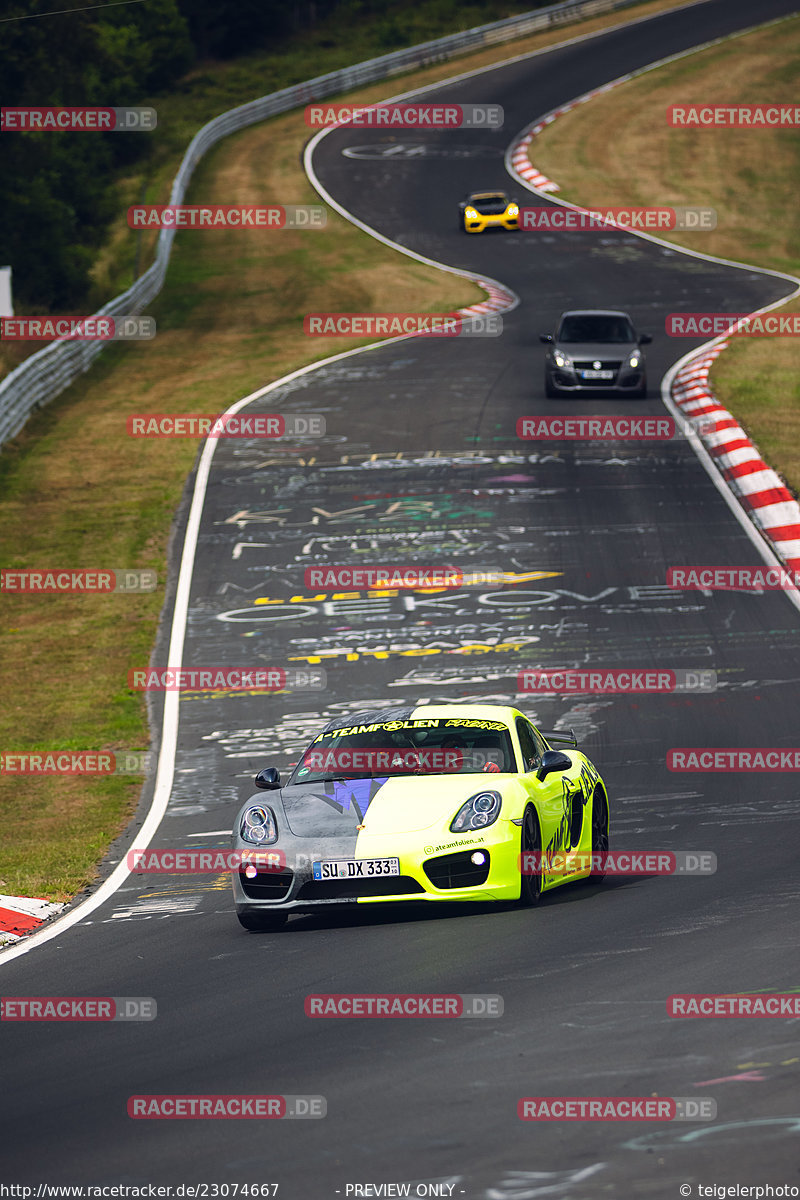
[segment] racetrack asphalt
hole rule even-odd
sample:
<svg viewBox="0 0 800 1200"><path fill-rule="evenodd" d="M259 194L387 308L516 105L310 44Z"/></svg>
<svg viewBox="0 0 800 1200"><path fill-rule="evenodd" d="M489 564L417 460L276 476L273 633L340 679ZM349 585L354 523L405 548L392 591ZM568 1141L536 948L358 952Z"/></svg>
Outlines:
<svg viewBox="0 0 800 1200"><path fill-rule="evenodd" d="M224 845L234 817L261 766L287 768L324 720L370 706L468 696L515 702L544 728L572 727L609 784L613 848L713 851L717 873L693 878L622 878L554 891L538 909L370 910L293 919L282 933L248 934L236 922L226 877L132 876L111 900L62 936L0 967L2 996L155 996L159 1017L145 1024L2 1024L2 1181L99 1184L279 1183L281 1200L332 1200L353 1185L435 1181L471 1198L678 1196L679 1184L798 1184L797 1030L786 1020L672 1020L665 1007L672 993L792 990L798 937L796 847L800 802L793 775L671 774L664 761L670 746L794 746L798 613L783 594L673 592L664 585L667 567L686 564L759 565L762 560L685 441L528 444L515 437L518 416L543 413L664 415L657 381L693 343L663 335L668 311L749 311L792 290L785 281L681 254L622 232L464 236L456 230L456 204L469 191L511 186L502 159L512 135L552 107L652 60L795 9L782 0L713 0L438 88L425 97L502 104L506 123L499 133L338 130L319 141L313 169L338 202L387 237L444 263L492 276L521 297L499 338L405 340L319 368L266 395L247 411L324 414L329 432L317 442L286 449L257 441L221 440L213 460L193 575L185 665L325 667L328 689L278 697L240 695L183 697L174 789L155 847ZM565 307L624 307L651 334L648 400L544 400L539 336ZM320 597L302 583L308 565L413 561L554 574L504 590L476 588L442 596ZM574 665L713 669L719 685L711 694L540 698L517 693L521 667ZM303 1014L308 992L501 993L502 1019L313 1021ZM327 1097L324 1121L131 1121L125 1107L131 1094L284 1093ZM515 1112L521 1096L713 1096L718 1119L705 1123L520 1122ZM386 145L426 148L387 156Z"/></svg>

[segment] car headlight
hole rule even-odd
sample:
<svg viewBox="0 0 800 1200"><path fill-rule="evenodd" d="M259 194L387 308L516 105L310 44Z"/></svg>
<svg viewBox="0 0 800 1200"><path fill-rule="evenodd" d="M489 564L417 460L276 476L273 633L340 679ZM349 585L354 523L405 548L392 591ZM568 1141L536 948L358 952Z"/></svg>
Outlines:
<svg viewBox="0 0 800 1200"><path fill-rule="evenodd" d="M513 203L508 206L507 213L509 216L514 217L519 215L519 206Z"/></svg>
<svg viewBox="0 0 800 1200"><path fill-rule="evenodd" d="M637 350L631 353L628 359L626 366L633 368L639 367L642 361L642 357L640 352Z"/></svg>
<svg viewBox="0 0 800 1200"><path fill-rule="evenodd" d="M570 368L573 366L570 358L559 350L557 348L554 352L554 361L559 368Z"/></svg>
<svg viewBox="0 0 800 1200"><path fill-rule="evenodd" d="M461 832L483 828L494 823L499 815L501 806L501 797L499 793L494 791L481 791L469 799L460 809L449 827L451 832Z"/></svg>
<svg viewBox="0 0 800 1200"><path fill-rule="evenodd" d="M241 819L239 832L242 839L257 845L265 845L277 841L277 827L274 815L271 809L260 805L248 807Z"/></svg>
<svg viewBox="0 0 800 1200"><path fill-rule="evenodd" d="M469 219L477 219L479 216L478 211L471 207L467 207L465 211L465 216Z"/></svg>

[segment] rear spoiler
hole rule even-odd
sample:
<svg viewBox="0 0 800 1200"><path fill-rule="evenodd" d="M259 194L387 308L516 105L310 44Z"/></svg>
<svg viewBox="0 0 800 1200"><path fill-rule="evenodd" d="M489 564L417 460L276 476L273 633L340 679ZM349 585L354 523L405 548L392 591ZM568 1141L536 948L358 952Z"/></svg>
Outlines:
<svg viewBox="0 0 800 1200"><path fill-rule="evenodd" d="M569 745L577 749L577 739L573 730L563 731L549 731L540 729L539 732L543 738L552 743L554 742Z"/></svg>

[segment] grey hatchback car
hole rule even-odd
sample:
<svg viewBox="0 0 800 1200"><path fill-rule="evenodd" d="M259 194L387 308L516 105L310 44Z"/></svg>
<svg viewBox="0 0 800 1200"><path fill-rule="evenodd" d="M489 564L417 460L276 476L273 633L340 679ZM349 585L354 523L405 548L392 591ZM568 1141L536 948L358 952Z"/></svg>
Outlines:
<svg viewBox="0 0 800 1200"><path fill-rule="evenodd" d="M540 335L540 341L549 345L545 361L545 394L550 398L572 394L607 393L643 398L647 395L646 364L641 345L653 341L649 334L637 334L630 316L620 310L571 310L561 314L554 335Z"/></svg>

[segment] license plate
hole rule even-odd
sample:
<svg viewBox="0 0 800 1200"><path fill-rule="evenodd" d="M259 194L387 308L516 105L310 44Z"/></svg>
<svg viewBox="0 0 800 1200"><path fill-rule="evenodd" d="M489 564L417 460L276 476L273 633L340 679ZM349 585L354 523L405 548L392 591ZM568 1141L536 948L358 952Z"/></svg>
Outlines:
<svg viewBox="0 0 800 1200"><path fill-rule="evenodd" d="M399 858L384 858L380 859L340 860L317 861L312 864L314 880L319 881L331 879L356 878L365 878L381 876L396 876L400 874Z"/></svg>
<svg viewBox="0 0 800 1200"><path fill-rule="evenodd" d="M610 370L583 370L580 372L582 379L597 379L608 380L614 378L614 372Z"/></svg>

